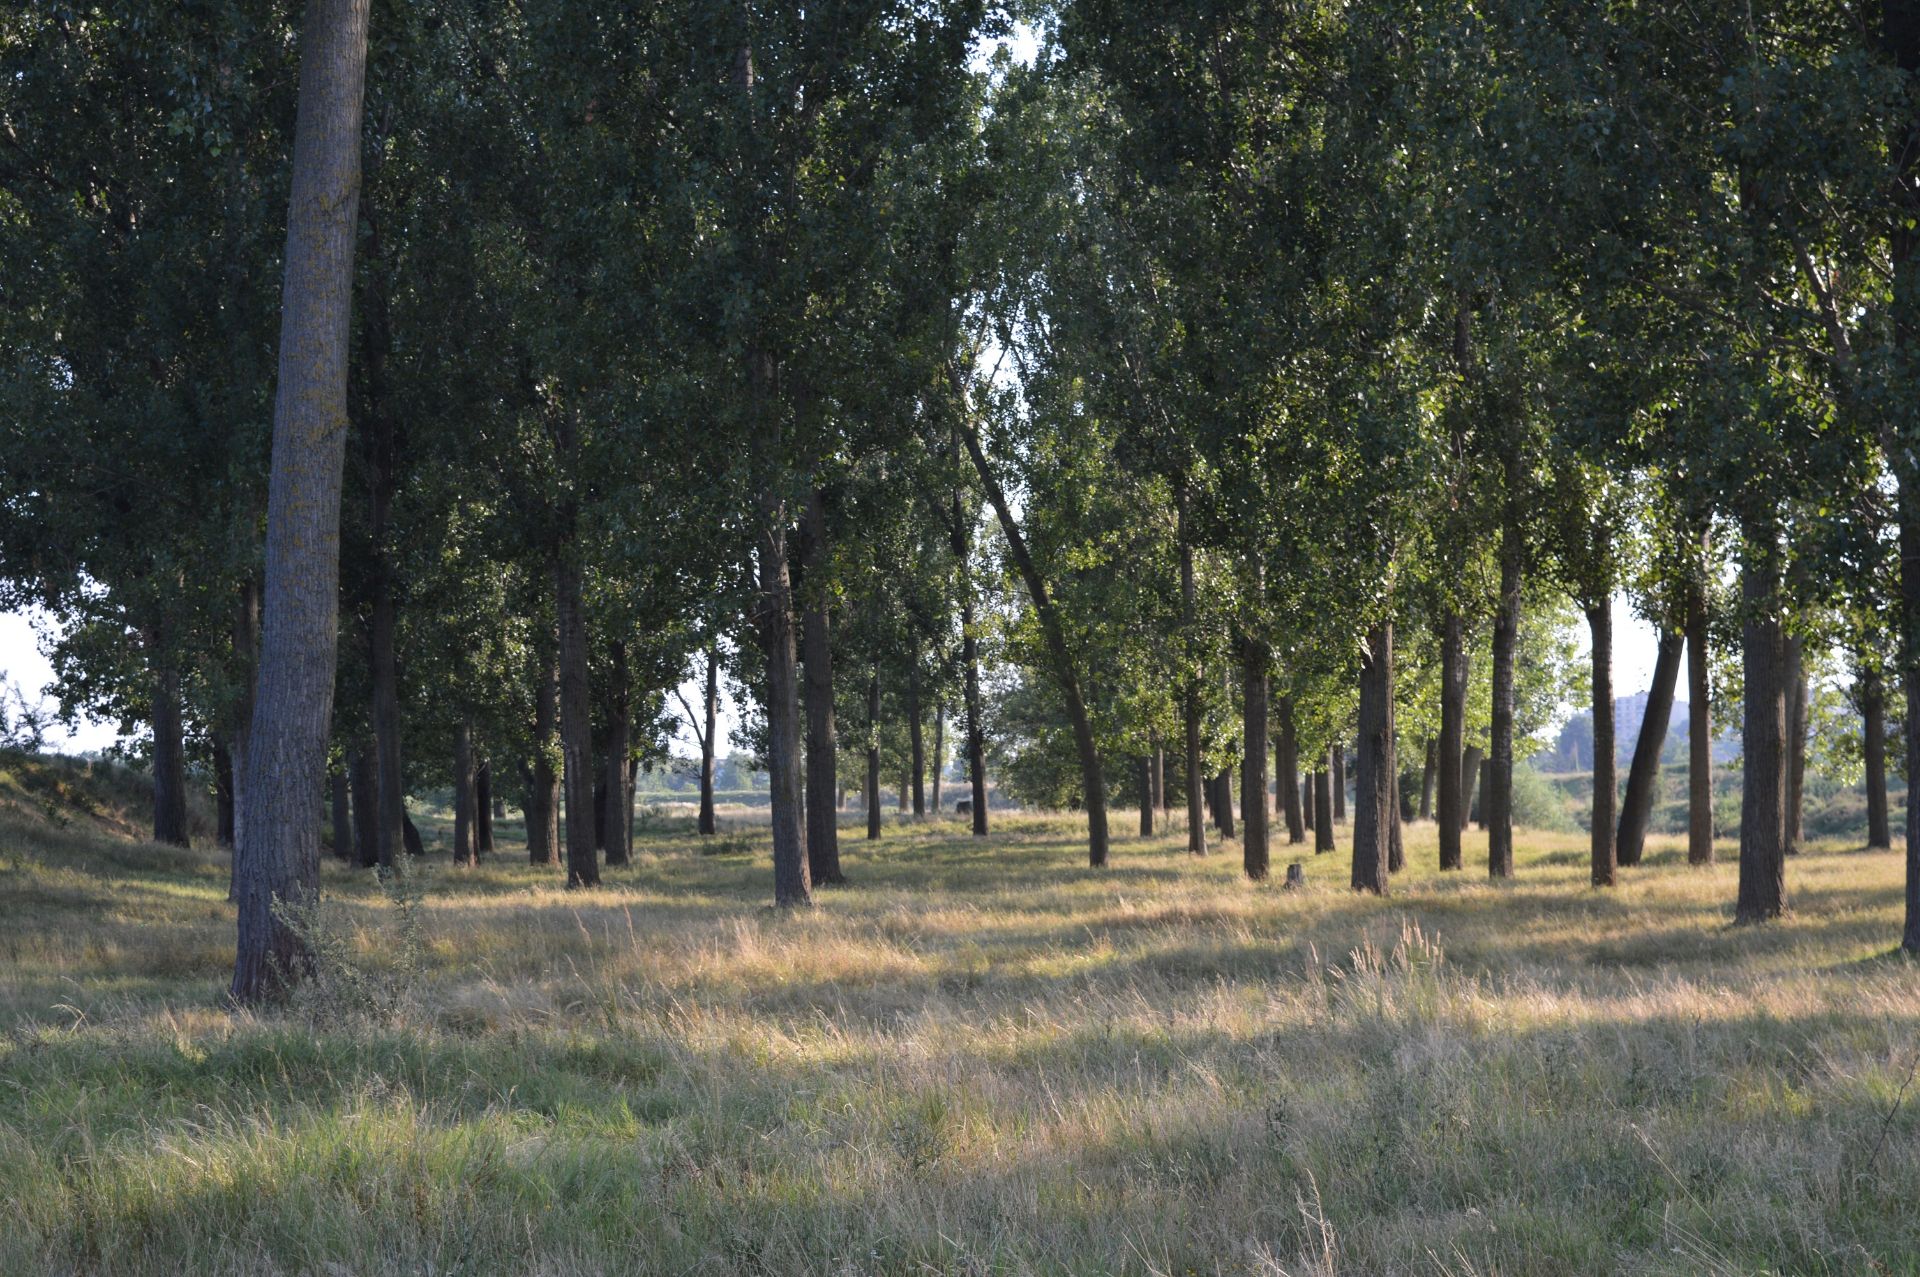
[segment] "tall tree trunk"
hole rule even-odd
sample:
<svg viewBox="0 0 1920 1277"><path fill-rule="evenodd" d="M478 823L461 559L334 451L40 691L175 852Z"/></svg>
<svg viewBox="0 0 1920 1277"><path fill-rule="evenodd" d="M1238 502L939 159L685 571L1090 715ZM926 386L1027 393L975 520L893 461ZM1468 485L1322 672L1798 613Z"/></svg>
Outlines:
<svg viewBox="0 0 1920 1277"><path fill-rule="evenodd" d="M1309 771L1303 774L1301 781L1301 796L1303 832L1314 831L1317 827L1313 773Z"/></svg>
<svg viewBox="0 0 1920 1277"><path fill-rule="evenodd" d="M1490 879L1511 878L1514 872L1513 798L1515 695L1515 665L1521 606L1520 531L1510 514L1502 531L1500 562L1500 594L1493 621L1491 664L1491 700L1488 781L1483 807L1488 834L1488 870ZM1510 501L1518 466L1508 464Z"/></svg>
<svg viewBox="0 0 1920 1277"><path fill-rule="evenodd" d="M1905 913L1901 948L1909 954L1920 953L1920 803L1910 789L1920 775L1920 566L1920 467L1907 440L1886 429L1882 448L1897 482L1900 560L1899 684L1905 707L1906 772L1910 786L1905 807ZM1889 150L1896 159L1893 214L1888 220L1888 252L1892 273L1892 343L1899 365L1910 370L1920 349L1920 227L1920 112L1911 107L1895 127ZM1920 74L1920 4L1914 0L1882 0L1880 42L1910 86Z"/></svg>
<svg viewBox="0 0 1920 1277"><path fill-rule="evenodd" d="M1862 670L1857 681L1863 725L1863 752L1868 820L1867 846L1871 849L1886 850L1891 846L1885 759L1885 694L1881 675L1877 667Z"/></svg>
<svg viewBox="0 0 1920 1277"><path fill-rule="evenodd" d="M568 548L560 554L556 571L559 644L559 727L562 747L567 884L570 889L597 887L601 882L594 827L596 813L588 643L579 570Z"/></svg>
<svg viewBox="0 0 1920 1277"><path fill-rule="evenodd" d="M1611 596L1603 596L1588 603L1586 613L1592 639L1592 712L1594 736L1593 803L1590 833L1592 884L1597 887L1614 886L1616 875L1614 828L1616 799L1614 705L1611 668L1612 646Z"/></svg>
<svg viewBox="0 0 1920 1277"><path fill-rule="evenodd" d="M1401 872L1405 867L1404 836L1402 822L1401 777L1397 743L1397 710L1390 682L1386 704L1386 753L1383 792L1388 842L1387 866L1389 874ZM1388 675L1391 681L1392 672L1390 665Z"/></svg>
<svg viewBox="0 0 1920 1277"><path fill-rule="evenodd" d="M1805 665L1804 640L1797 634L1787 633L1784 638L1785 660L1785 689L1787 697L1786 749L1787 769L1786 792L1786 833L1785 854L1791 856L1800 854L1803 831L1803 806L1808 706L1808 678Z"/></svg>
<svg viewBox="0 0 1920 1277"><path fill-rule="evenodd" d="M1695 866L1714 862L1712 719L1710 700L1708 615L1703 591L1697 584L1690 590L1686 627L1689 691L1689 826L1688 861Z"/></svg>
<svg viewBox="0 0 1920 1277"><path fill-rule="evenodd" d="M933 748L930 772L930 810L937 815L942 809L942 772L944 768L944 704L936 698L933 720Z"/></svg>
<svg viewBox="0 0 1920 1277"><path fill-rule="evenodd" d="M1469 745L1463 750L1461 790L1462 799L1460 827L1463 831L1478 810L1480 782L1483 774L1483 750L1477 745Z"/></svg>
<svg viewBox="0 0 1920 1277"><path fill-rule="evenodd" d="M349 864L358 863L350 812L348 767L344 759L341 767L331 771L329 777L330 799L330 839L335 856Z"/></svg>
<svg viewBox="0 0 1920 1277"><path fill-rule="evenodd" d="M1466 678L1463 627L1459 612L1450 609L1445 615L1441 628L1441 725L1438 746L1438 811L1439 865L1443 871L1463 868L1461 836L1467 819L1463 764Z"/></svg>
<svg viewBox="0 0 1920 1277"><path fill-rule="evenodd" d="M365 869L380 866L378 838L380 794L376 760L372 743L364 742L349 753L349 778L352 795L354 835L358 864Z"/></svg>
<svg viewBox="0 0 1920 1277"><path fill-rule="evenodd" d="M1334 823L1331 817L1331 786L1330 771L1323 769L1313 773L1315 820L1314 829L1316 854L1336 851ZM1328 759L1322 761L1330 763L1331 750Z"/></svg>
<svg viewBox="0 0 1920 1277"><path fill-rule="evenodd" d="M1786 690L1783 670L1785 651L1779 616L1777 546L1771 528L1759 533L1749 529L1749 542L1764 537L1764 546L1750 546L1741 576L1745 618L1742 643L1745 713L1743 727L1743 801L1736 922L1751 923L1778 917L1785 911L1784 850L1786 835Z"/></svg>
<svg viewBox="0 0 1920 1277"><path fill-rule="evenodd" d="M625 640L615 639L610 646L606 758L602 782L605 788L605 863L609 866L624 866L631 862L628 795L631 763L631 693Z"/></svg>
<svg viewBox="0 0 1920 1277"><path fill-rule="evenodd" d="M157 650L153 654L151 724L153 735L152 782L153 841L183 847L190 845L187 821L183 715L178 670Z"/></svg>
<svg viewBox="0 0 1920 1277"><path fill-rule="evenodd" d="M1337 742L1334 747L1331 761L1332 811L1333 820L1337 823L1347 818L1346 795L1347 784L1346 749L1344 743Z"/></svg>
<svg viewBox="0 0 1920 1277"><path fill-rule="evenodd" d="M221 845L231 848L233 844L235 815L234 766L231 751L216 739L212 747L217 817L217 840Z"/></svg>
<svg viewBox="0 0 1920 1277"><path fill-rule="evenodd" d="M714 835L717 830L714 795L714 778L717 747L718 653L716 644L708 648L703 710L705 728L701 741L699 814L697 828L701 835Z"/></svg>
<svg viewBox="0 0 1920 1277"><path fill-rule="evenodd" d="M1151 776L1152 758L1150 754L1142 754L1138 760L1139 794L1139 833L1142 838L1150 838L1154 836L1154 807L1152 799L1152 785Z"/></svg>
<svg viewBox="0 0 1920 1277"><path fill-rule="evenodd" d="M1165 745L1156 729L1151 736L1152 749L1149 760L1150 801L1164 826L1166 807L1165 782Z"/></svg>
<svg viewBox="0 0 1920 1277"><path fill-rule="evenodd" d="M801 741L792 601L788 562L785 503L766 501L759 536L759 626L765 658L765 694L776 905L784 908L811 904L811 883L803 835ZM760 379L770 381L770 368ZM766 357L755 358L756 366Z"/></svg>
<svg viewBox="0 0 1920 1277"><path fill-rule="evenodd" d="M999 483L992 471L971 420L962 420L960 432L971 460L994 509L1010 552L1028 590L1054 664L1073 729L1080 765L1089 825L1089 863L1093 867L1105 867L1109 855L1105 787L1098 751L1073 660L1067 647L1064 627ZM955 389L964 407L964 389L956 370L953 374Z"/></svg>
<svg viewBox="0 0 1920 1277"><path fill-rule="evenodd" d="M838 849L837 778L838 748L833 682L827 522L823 493L816 487L809 492L802 555L806 600L802 623L806 727L805 762L807 849L811 884L834 885L845 882Z"/></svg>
<svg viewBox="0 0 1920 1277"><path fill-rule="evenodd" d="M979 673L979 658L975 619L974 591L971 573L971 530L962 517L960 496L957 487L950 497L949 532L958 570L962 628L962 657L966 722L966 755L970 788L970 813L973 836L985 836L988 832L988 819L984 751L984 730Z"/></svg>
<svg viewBox="0 0 1920 1277"><path fill-rule="evenodd" d="M1232 773L1230 769L1221 772L1215 779L1214 783L1218 797L1215 810L1216 819L1223 837L1230 840L1236 836L1235 819L1235 808L1232 784Z"/></svg>
<svg viewBox="0 0 1920 1277"><path fill-rule="evenodd" d="M1187 805L1188 851L1195 855L1206 855L1208 850L1205 823L1203 780L1201 687L1197 665L1189 653L1189 668L1183 692L1183 721L1185 741L1184 774ZM1187 531L1188 502L1184 489L1180 493L1177 510L1177 541L1179 552L1182 607L1183 641L1191 646L1197 622L1196 591L1193 550Z"/></svg>
<svg viewBox="0 0 1920 1277"><path fill-rule="evenodd" d="M1242 776L1243 868L1249 880L1264 881L1269 873L1269 805L1266 800L1269 744L1268 683L1269 650L1264 643L1242 639Z"/></svg>
<svg viewBox="0 0 1920 1277"><path fill-rule="evenodd" d="M924 774L925 769L923 715L919 681L918 656L917 650L908 672L908 707L911 754L910 772L911 776L912 812L916 821L923 819L925 814Z"/></svg>
<svg viewBox="0 0 1920 1277"><path fill-rule="evenodd" d="M493 796L491 766L489 761L481 759L476 766L474 787L476 854L483 856L494 852L493 824L495 801Z"/></svg>
<svg viewBox="0 0 1920 1277"><path fill-rule="evenodd" d="M454 816L454 844L453 857L456 864L471 867L477 863L475 840L476 828L475 782L476 772L471 740L471 726L464 718L455 728L454 742L453 794Z"/></svg>
<svg viewBox="0 0 1920 1277"><path fill-rule="evenodd" d="M1275 767L1279 793L1290 846L1304 842L1306 829L1303 818L1299 772L1298 736L1294 720L1292 696L1280 696L1275 703L1279 724Z"/></svg>
<svg viewBox="0 0 1920 1277"><path fill-rule="evenodd" d="M1352 889L1382 894L1387 890L1391 829L1391 750L1389 741L1393 684L1391 623L1382 623L1369 632L1361 669L1355 802L1352 834L1353 848L1351 883Z"/></svg>
<svg viewBox="0 0 1920 1277"><path fill-rule="evenodd" d="M1636 866L1641 862L1646 831L1660 785L1660 757L1667 737L1684 642L1684 633L1664 630L1659 640L1651 688L1630 768L1629 777L1621 809L1617 841L1617 863L1622 866Z"/></svg>
<svg viewBox="0 0 1920 1277"><path fill-rule="evenodd" d="M531 865L556 866L561 863L559 819L560 807L560 771L555 765L555 756L560 752L558 737L560 680L557 648L542 650L542 663L536 673L532 764L527 768L528 786L526 803L527 845Z"/></svg>
<svg viewBox="0 0 1920 1277"><path fill-rule="evenodd" d="M235 970L229 993L237 1003L258 1003L310 968L310 954L278 905L306 908L318 892L318 829L311 810L323 784L331 719L338 618L339 515L347 421L347 378L368 12L367 0L309 0L303 24L266 525L263 623L251 729L246 751L243 817L234 886L239 904Z"/></svg>
<svg viewBox="0 0 1920 1277"><path fill-rule="evenodd" d="M1420 801L1418 815L1423 822L1434 818L1433 800L1437 770L1436 765L1437 742L1430 735L1425 742Z"/></svg>
<svg viewBox="0 0 1920 1277"><path fill-rule="evenodd" d="M880 767L879 722L881 695L877 669L870 673L867 698L866 733L867 740L865 790L868 840L877 840L881 837L882 817L880 805Z"/></svg>

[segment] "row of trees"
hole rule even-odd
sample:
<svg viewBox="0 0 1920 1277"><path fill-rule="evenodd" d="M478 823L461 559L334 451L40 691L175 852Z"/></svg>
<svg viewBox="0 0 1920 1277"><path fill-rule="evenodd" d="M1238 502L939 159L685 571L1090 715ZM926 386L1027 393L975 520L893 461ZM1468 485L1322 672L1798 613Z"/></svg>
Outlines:
<svg viewBox="0 0 1920 1277"><path fill-rule="evenodd" d="M1869 775L1883 775L1888 692L1919 697L1920 578L1900 571L1902 539L1920 536L1914 451L1914 149L1920 20L1895 0L1869 12L1825 2L1764 14L1604 5L1157 6L1083 0L1012 14L971 0L803 8L686 0L639 10L310 0L297 39L240 4L17 9L0 18L0 579L69 622L59 656L67 702L150 724L159 837L184 837L182 795L197 750L223 793L236 847L236 998L260 997L301 967L274 902L310 898L317 885L318 819L330 766L359 794L364 855L387 864L408 841L404 797L424 784L452 782L458 843L476 851L483 794L513 796L535 858L563 860L572 886L626 857L633 767L664 746L670 698L690 669L708 705L688 705L711 772L719 667L754 701L746 732L771 787L775 900L796 905L840 876L834 813L851 776L876 817L883 773L917 777L954 722L983 834L988 753L1010 789L1083 808L1092 862L1108 857L1109 787L1133 794L1143 827L1169 802L1205 851L1207 805L1232 826L1233 795L1279 794L1289 838L1306 828L1295 778L1341 767L1354 741L1355 888L1385 891L1398 852L1400 790L1434 776L1442 867L1460 867L1470 725L1484 713L1489 872L1513 873L1513 769L1566 689L1564 615L1581 614L1592 639L1593 882L1639 858L1652 758L1637 750L1623 810L1614 812L1612 599L1623 589L1663 634L1653 696L1662 738L1684 647L1690 653L1692 859L1711 858L1709 705L1742 708L1740 918L1784 909L1809 653L1844 652L1864 720ZM1238 831L1247 874L1264 878L1275 811L1243 800ZM1920 864L1910 864L1909 947L1920 947ZM1016 15L1032 60L1005 47Z"/></svg>

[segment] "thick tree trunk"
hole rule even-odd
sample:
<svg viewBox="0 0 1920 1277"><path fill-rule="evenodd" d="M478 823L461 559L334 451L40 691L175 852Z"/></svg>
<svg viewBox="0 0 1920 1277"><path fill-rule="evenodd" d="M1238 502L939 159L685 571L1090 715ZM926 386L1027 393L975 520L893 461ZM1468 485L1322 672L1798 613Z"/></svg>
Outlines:
<svg viewBox="0 0 1920 1277"><path fill-rule="evenodd" d="M1314 772L1313 776L1315 819L1314 829L1316 854L1332 852L1336 849L1334 823L1331 817L1331 780L1329 771L1325 769Z"/></svg>
<svg viewBox="0 0 1920 1277"><path fill-rule="evenodd" d="M350 864L358 862L351 820L348 768L343 760L342 766L330 772L329 778L330 796L330 841L336 857Z"/></svg>
<svg viewBox="0 0 1920 1277"><path fill-rule="evenodd" d="M1510 518L1502 532L1500 596L1492 624L1490 746L1483 809L1488 835L1488 870L1490 879L1511 878L1514 872L1513 800L1515 693L1515 666L1521 606L1521 584L1519 532Z"/></svg>
<svg viewBox="0 0 1920 1277"><path fill-rule="evenodd" d="M1863 724L1863 753L1868 820L1868 849L1885 850L1891 847L1885 760L1885 692L1879 669L1866 669L1858 675L1859 701Z"/></svg>
<svg viewBox="0 0 1920 1277"><path fill-rule="evenodd" d="M1343 821L1347 818L1346 801L1347 780L1346 751L1344 743L1336 743L1333 750L1331 762L1332 806L1332 816L1335 823Z"/></svg>
<svg viewBox="0 0 1920 1277"><path fill-rule="evenodd" d="M380 866L378 834L380 817L379 808L380 793L376 758L370 741L353 750L349 756L349 779L352 793L354 836L358 864L365 869Z"/></svg>
<svg viewBox="0 0 1920 1277"><path fill-rule="evenodd" d="M1437 770L1436 765L1437 742L1430 736L1425 741L1424 756L1418 817L1423 822L1434 818L1433 800Z"/></svg>
<svg viewBox="0 0 1920 1277"><path fill-rule="evenodd" d="M919 681L918 652L909 668L908 687L908 705L911 758L910 768L912 801L912 812L916 821L923 819L925 814L924 774L925 770L923 712Z"/></svg>
<svg viewBox="0 0 1920 1277"><path fill-rule="evenodd" d="M714 793L714 781L717 746L718 662L717 645L708 649L703 708L705 729L701 741L699 813L697 827L701 835L711 835L717 832Z"/></svg>
<svg viewBox="0 0 1920 1277"><path fill-rule="evenodd" d="M1611 596L1607 596L1587 605L1586 612L1592 639L1591 692L1594 744L1593 798L1590 834L1592 884L1597 887L1614 886L1616 875L1614 827L1616 798L1614 704L1611 668L1612 646Z"/></svg>
<svg viewBox="0 0 1920 1277"><path fill-rule="evenodd" d="M1306 826L1304 822L1299 781L1298 737L1294 719L1292 697L1282 696L1275 701L1278 723L1275 770L1278 781L1278 789L1290 845L1297 845L1305 841Z"/></svg>
<svg viewBox="0 0 1920 1277"><path fill-rule="evenodd" d="M463 719L455 728L453 776L454 838L453 858L457 865L472 866L477 863L475 840L476 828L475 782L476 772L471 741L471 726Z"/></svg>
<svg viewBox="0 0 1920 1277"><path fill-rule="evenodd" d="M559 671L557 650L543 651L542 665L536 672L533 744L533 758L527 770L528 788L526 803L527 845L531 865L556 866L561 863L559 819L560 807L560 771L555 765L555 757L560 751L558 736L559 704Z"/></svg>
<svg viewBox="0 0 1920 1277"><path fill-rule="evenodd" d="M765 695L776 906L793 907L811 904L811 882L804 841L800 718L792 598L788 562L785 504L771 499L764 502L758 548L760 632L765 661ZM756 379L770 382L770 369ZM756 356L753 363L760 364L765 356Z"/></svg>
<svg viewBox="0 0 1920 1277"><path fill-rule="evenodd" d="M1262 881L1269 876L1269 805L1266 800L1269 742L1268 683L1269 649L1262 643L1243 639L1241 656L1242 666L1243 750L1242 776L1243 868L1249 880Z"/></svg>
<svg viewBox="0 0 1920 1277"><path fill-rule="evenodd" d="M1009 550L1027 588L1052 657L1073 729L1082 772L1083 790L1089 825L1089 864L1095 868L1105 866L1108 859L1108 835L1104 777L1089 716L1085 706L1076 669L1066 643L1065 630L997 478L993 474L971 421L962 421L960 432L971 460L999 520ZM955 372L955 389L964 405L964 388Z"/></svg>
<svg viewBox="0 0 1920 1277"><path fill-rule="evenodd" d="M1689 597L1686 635L1689 685L1689 824L1688 863L1702 866L1714 862L1714 842L1712 724L1710 697L1708 616L1703 592L1696 585Z"/></svg>
<svg viewBox="0 0 1920 1277"><path fill-rule="evenodd" d="M1449 610L1441 626L1441 724L1438 747L1438 811L1439 865L1443 871L1463 868L1461 834L1467 819L1463 746L1466 683L1463 626L1458 612Z"/></svg>
<svg viewBox="0 0 1920 1277"><path fill-rule="evenodd" d="M867 740L865 790L868 840L876 840L881 836L882 816L880 805L880 769L879 722L881 695L878 673L876 669L870 673L867 698L866 733Z"/></svg>
<svg viewBox="0 0 1920 1277"><path fill-rule="evenodd" d="M1920 807L1912 788L1920 774L1920 565L1920 471L1908 442L1888 431L1882 445L1897 483L1900 561L1899 685L1905 708L1906 773L1910 783L1905 809L1905 915L1901 948L1909 954L1920 953ZM1888 254L1892 272L1892 335L1899 365L1910 369L1920 348L1920 195L1920 116L1910 108L1894 129L1889 150L1897 159L1894 188L1898 204L1888 222ZM1920 72L1920 4L1912 0L1883 0L1880 13L1881 46L1911 85Z"/></svg>
<svg viewBox="0 0 1920 1277"><path fill-rule="evenodd" d="M1785 650L1778 612L1778 571L1771 530L1767 530L1765 547L1751 547L1741 575L1745 618L1742 642L1744 689L1742 821L1736 923L1754 923L1778 917L1785 911L1784 853L1786 834L1786 688L1783 673Z"/></svg>
<svg viewBox="0 0 1920 1277"><path fill-rule="evenodd" d="M1313 773L1308 771L1301 776L1301 800L1303 833L1316 830L1317 826Z"/></svg>
<svg viewBox="0 0 1920 1277"><path fill-rule="evenodd" d="M1804 640L1796 634L1787 634L1784 639L1785 657L1785 689L1787 697L1786 751L1787 767L1786 794L1786 835L1785 854L1791 856L1800 854L1803 834L1803 807L1808 705L1808 678L1805 666Z"/></svg>
<svg viewBox="0 0 1920 1277"><path fill-rule="evenodd" d="M239 906L235 970L229 993L237 1003L256 1003L274 994L311 966L307 948L278 906L309 907L318 890L318 826L311 809L323 785L331 718L338 620L339 515L347 424L347 376L367 33L368 0L309 0L303 24L267 511L263 624L251 728L246 751L243 818L234 884Z"/></svg>
<svg viewBox="0 0 1920 1277"><path fill-rule="evenodd" d="M483 759L476 765L474 790L475 800L475 849L478 856L490 855L494 850L493 823L495 804L492 791L491 763Z"/></svg>
<svg viewBox="0 0 1920 1277"><path fill-rule="evenodd" d="M1367 652L1361 668L1351 887L1380 895L1387 889L1391 833L1391 707L1393 687L1391 623L1382 623L1367 635Z"/></svg>
<svg viewBox="0 0 1920 1277"><path fill-rule="evenodd" d="M556 573L559 644L559 723L562 751L565 804L564 825L568 888L594 888L601 883L594 826L596 813L588 643L579 570L566 550L560 556Z"/></svg>
<svg viewBox="0 0 1920 1277"><path fill-rule="evenodd" d="M151 726L153 734L152 781L152 834L155 842L185 847L190 844L187 819L183 714L178 673L167 659L156 653L152 684Z"/></svg>
<svg viewBox="0 0 1920 1277"><path fill-rule="evenodd" d="M823 494L816 488L809 492L802 552L806 601L802 624L806 726L805 748L807 847L810 881L817 886L844 883L838 847L837 791L838 742L834 706L827 527Z"/></svg>
<svg viewBox="0 0 1920 1277"><path fill-rule="evenodd" d="M1477 745L1470 745L1463 750L1461 792L1462 797L1461 820L1461 830L1465 829L1478 812L1480 784L1484 770L1483 750Z"/></svg>
<svg viewBox="0 0 1920 1277"><path fill-rule="evenodd" d="M233 757L228 748L216 740L212 747L212 753L215 788L217 841L230 849L233 845L235 816L234 773Z"/></svg>
<svg viewBox="0 0 1920 1277"><path fill-rule="evenodd" d="M1217 798L1215 809L1216 820L1224 839L1236 838L1235 810L1231 769L1221 771L1214 781Z"/></svg>
<svg viewBox="0 0 1920 1277"><path fill-rule="evenodd" d="M1617 841L1617 863L1622 866L1636 866L1641 862L1646 831L1660 786L1660 757L1667 737L1684 643L1684 633L1663 630L1657 647L1656 662L1646 710L1637 739L1621 809Z"/></svg>
<svg viewBox="0 0 1920 1277"><path fill-rule="evenodd" d="M605 863L609 866L624 866L631 862L628 811L629 778L631 765L631 698L626 643L616 639L610 646L606 755L601 783L604 787L604 837Z"/></svg>

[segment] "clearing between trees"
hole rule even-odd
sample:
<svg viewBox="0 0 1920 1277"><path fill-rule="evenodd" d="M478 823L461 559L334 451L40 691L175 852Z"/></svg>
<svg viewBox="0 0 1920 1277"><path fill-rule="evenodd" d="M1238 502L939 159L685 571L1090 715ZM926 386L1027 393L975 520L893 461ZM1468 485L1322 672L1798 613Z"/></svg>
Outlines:
<svg viewBox="0 0 1920 1277"><path fill-rule="evenodd" d="M1246 881L1233 843L1197 860L1178 827L1155 839L1117 838L1107 870L1084 869L1084 820L1009 815L983 840L955 820L897 824L842 851L849 883L804 912L765 907L766 828L699 842L688 823L642 818L635 862L584 896L508 841L473 871L423 857L391 888L327 860L322 914L300 922L322 965L285 1011L230 1011L223 1000L232 947L225 853L159 847L17 808L0 814L0 1192L13 1217L0 1237L0 1272L219 1273L1633 1273L1915 1271L1920 990L1907 960L1886 953L1901 914L1902 856L1816 842L1791 863L1795 912L1774 926L1731 926L1736 864L1688 867L1684 837L1659 837L1613 892L1590 890L1585 834L1520 834L1514 881L1439 874L1433 825L1407 826L1408 868L1384 899L1349 890L1345 853L1306 857L1305 891ZM1484 833L1466 835L1468 869L1485 866Z"/></svg>

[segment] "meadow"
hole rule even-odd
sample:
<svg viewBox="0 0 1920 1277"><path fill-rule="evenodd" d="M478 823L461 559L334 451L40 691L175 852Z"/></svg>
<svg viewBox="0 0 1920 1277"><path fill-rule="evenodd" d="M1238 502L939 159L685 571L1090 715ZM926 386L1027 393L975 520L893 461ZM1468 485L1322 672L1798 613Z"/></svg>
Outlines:
<svg viewBox="0 0 1920 1277"><path fill-rule="evenodd" d="M1588 889L1583 835L1523 834L1517 882L1437 873L1432 826L1409 828L1409 867L1384 900L1349 893L1345 853L1306 859L1305 891L1244 882L1233 842L1195 861L1179 836L1117 840L1110 869L1090 871L1073 817L1003 816L985 841L953 822L890 823L879 843L845 842L850 887L821 892L813 910L773 912L764 832L744 826L705 845L678 819L643 819L638 860L592 894L571 894L510 842L474 872L432 856L390 889L329 861L322 912L304 921L321 952L322 973L291 1007L235 1013L221 1003L233 949L223 853L148 845L48 804L0 809L0 1273L120 1274L1266 1274L1920 1273L1920 973L1897 956L1901 857L1823 842L1790 864L1791 917L1762 928L1733 928L1734 865L1692 870L1668 838L1611 893Z"/></svg>

